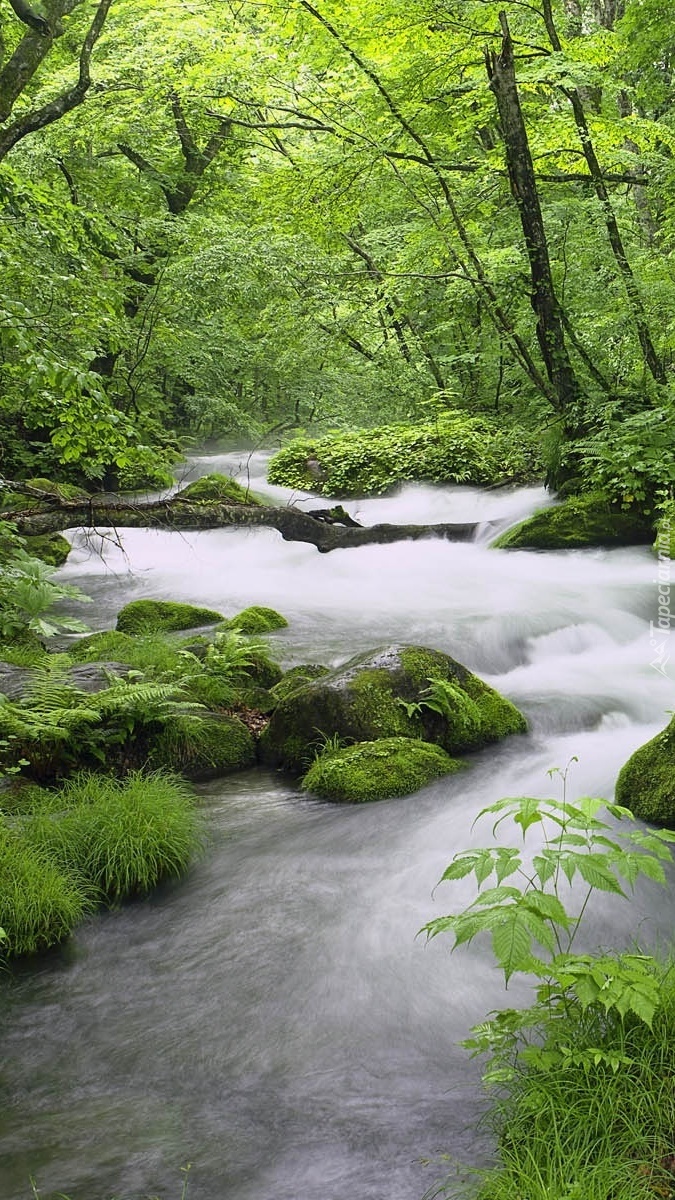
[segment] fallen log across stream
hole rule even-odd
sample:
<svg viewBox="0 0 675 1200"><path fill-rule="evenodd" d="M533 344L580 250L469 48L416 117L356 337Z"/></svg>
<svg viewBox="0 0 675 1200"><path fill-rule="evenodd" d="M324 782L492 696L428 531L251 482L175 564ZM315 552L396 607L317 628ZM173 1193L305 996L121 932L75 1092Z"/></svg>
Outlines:
<svg viewBox="0 0 675 1200"><path fill-rule="evenodd" d="M179 495L163 500L133 501L108 493L90 496L87 500L70 500L10 483L11 490L31 496L31 508L6 511L6 517L14 523L21 535L32 535L49 533L76 527L92 529L134 527L160 528L186 531L231 527L270 527L278 530L284 540L311 543L323 554L336 549L437 537L453 541L471 541L476 531L478 523L414 524L378 524L368 527L346 527L321 520L293 507L280 507L212 502L190 502Z"/></svg>

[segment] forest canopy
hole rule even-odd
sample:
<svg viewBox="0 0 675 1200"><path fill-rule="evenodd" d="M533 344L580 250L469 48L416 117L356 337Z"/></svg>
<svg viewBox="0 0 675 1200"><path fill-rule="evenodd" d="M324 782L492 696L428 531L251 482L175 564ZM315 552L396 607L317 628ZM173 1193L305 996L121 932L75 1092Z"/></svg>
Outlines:
<svg viewBox="0 0 675 1200"><path fill-rule="evenodd" d="M0 473L7 478L50 477L98 488L165 482L172 458L186 438L278 443L285 433L424 421L456 409L535 432L542 443L550 482L602 488L611 499L648 508L669 492L675 476L673 387L675 195L673 89L675 19L659 0L539 0L529 5L472 0L227 2L223 0L43 0L0 0L0 442Z"/></svg>

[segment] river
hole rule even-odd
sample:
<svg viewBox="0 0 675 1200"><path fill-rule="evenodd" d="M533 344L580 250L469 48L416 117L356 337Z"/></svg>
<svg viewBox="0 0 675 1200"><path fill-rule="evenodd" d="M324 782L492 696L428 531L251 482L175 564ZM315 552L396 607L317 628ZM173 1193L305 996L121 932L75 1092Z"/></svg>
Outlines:
<svg viewBox="0 0 675 1200"><path fill-rule="evenodd" d="M517 986L507 994L483 944L450 954L450 943L415 937L422 923L471 899L469 882L433 888L455 850L485 842L490 830L471 826L479 808L503 795L551 794L547 770L578 756L571 777L572 793L610 797L618 770L633 750L663 727L675 696L672 674L656 671L648 627L657 607L656 562L647 549L553 553L494 552L486 544L495 531L548 502L539 488L506 491L408 486L392 498L344 503L362 522L481 521L482 527L472 544L435 540L319 553L311 546L283 542L275 530L221 530L188 534L129 529L101 540L73 532L74 550L58 577L78 584L96 600L84 614L94 628L109 628L120 605L141 596L187 600L233 613L250 604L269 604L287 615L289 628L272 635L273 651L284 665L313 661L335 666L356 652L396 640L424 644L448 651L512 699L527 714L531 732L473 757L470 768L409 797L367 806L342 807L316 803L275 772L253 771L198 787L211 830L207 853L185 879L140 902L90 919L66 948L36 963L23 964L0 982L3 1028L0 1079L0 1200L30 1200L32 1175L42 1200L61 1190L74 1200L178 1200L189 1163L189 1200L417 1200L452 1163L485 1161L490 1138L476 1126L482 1109L478 1066L457 1043L488 1010L521 997ZM672 928L675 901L649 884L630 905L612 898L594 906L592 939L606 947L664 942ZM264 456L229 455L193 459L188 478L214 470L249 472L252 488L285 503L291 494L264 483Z"/></svg>

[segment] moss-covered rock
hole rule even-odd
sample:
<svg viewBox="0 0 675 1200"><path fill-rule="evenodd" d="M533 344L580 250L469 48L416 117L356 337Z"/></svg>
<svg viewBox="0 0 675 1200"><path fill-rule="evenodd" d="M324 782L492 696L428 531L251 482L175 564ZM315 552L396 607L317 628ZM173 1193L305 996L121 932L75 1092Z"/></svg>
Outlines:
<svg viewBox="0 0 675 1200"><path fill-rule="evenodd" d="M65 537L58 533L28 536L24 539L26 552L51 566L58 567L65 563L71 550L71 544Z"/></svg>
<svg viewBox="0 0 675 1200"><path fill-rule="evenodd" d="M268 690L272 689L283 677L283 669L262 650L251 649L248 665L246 669L246 680L243 686L247 687L254 686Z"/></svg>
<svg viewBox="0 0 675 1200"><path fill-rule="evenodd" d="M342 749L326 751L319 755L302 780L302 788L328 800L355 803L373 801L412 794L434 779L456 771L461 765L438 746L421 740L398 737L392 737L370 742L362 742Z"/></svg>
<svg viewBox="0 0 675 1200"><path fill-rule="evenodd" d="M616 802L628 808L638 817L645 821L675 829L675 717L664 730L638 749L628 760L620 772L616 784Z"/></svg>
<svg viewBox="0 0 675 1200"><path fill-rule="evenodd" d="M224 623L225 629L235 629L246 635L257 635L288 627L288 620L272 608L261 606L252 606L243 610Z"/></svg>
<svg viewBox="0 0 675 1200"><path fill-rule="evenodd" d="M352 742L369 742L392 737L412 738L435 743L451 754L477 749L510 734L525 732L527 722L511 703L448 655L428 648L409 646L389 646L355 657L345 665L295 690L281 700L259 742L262 760L300 774L306 771L322 738L335 736Z"/></svg>
<svg viewBox="0 0 675 1200"><path fill-rule="evenodd" d="M132 634L142 634L166 631L177 631L222 622L224 618L219 612L185 603L147 599L131 601L118 614L116 625L117 631Z"/></svg>
<svg viewBox="0 0 675 1200"><path fill-rule="evenodd" d="M636 512L617 509L600 493L590 493L586 495L571 497L559 505L541 510L531 517L500 535L492 544L492 548L505 549L535 549L548 550L621 546L649 543L653 537L653 530L647 518Z"/></svg>
<svg viewBox="0 0 675 1200"><path fill-rule="evenodd" d="M211 502L254 505L261 503L249 490L230 477L219 473L210 473L194 481L177 493L174 499L188 500L192 503Z"/></svg>
<svg viewBox="0 0 675 1200"><path fill-rule="evenodd" d="M276 704L294 692L316 679L329 674L329 668L319 664L300 664L286 671L280 681L271 688L271 693Z"/></svg>
<svg viewBox="0 0 675 1200"><path fill-rule="evenodd" d="M69 655L75 662L93 662L113 658L119 661L130 661L136 643L132 635L112 630L107 630L83 637L69 647Z"/></svg>
<svg viewBox="0 0 675 1200"><path fill-rule="evenodd" d="M234 717L216 714L201 714L176 712L163 721L160 729L153 741L149 764L154 768L164 768L179 772L187 778L193 780L212 778L242 770L254 764L256 759L255 741L243 722Z"/></svg>
<svg viewBox="0 0 675 1200"><path fill-rule="evenodd" d="M52 497L59 501L86 501L90 495L83 489L75 485L61 482L56 482L41 477L26 480L26 486L46 493L46 498Z"/></svg>
<svg viewBox="0 0 675 1200"><path fill-rule="evenodd" d="M406 481L448 482L482 484L532 481L542 477L544 471L534 435L522 430L503 431L486 419L455 412L439 414L436 420L408 425L399 424L330 435L317 439L296 439L272 457L268 470L268 481L289 487L312 490L324 495L349 497L381 494Z"/></svg>

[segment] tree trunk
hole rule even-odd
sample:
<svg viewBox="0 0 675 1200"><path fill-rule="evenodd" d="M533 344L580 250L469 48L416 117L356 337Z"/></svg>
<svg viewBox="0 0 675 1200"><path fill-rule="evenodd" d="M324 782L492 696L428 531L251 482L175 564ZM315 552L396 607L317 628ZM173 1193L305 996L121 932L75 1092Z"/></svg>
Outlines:
<svg viewBox="0 0 675 1200"><path fill-rule="evenodd" d="M500 55L487 51L486 62L491 88L497 103L505 145L508 172L512 191L519 213L528 256L532 286L531 301L537 320L536 332L548 378L554 391L558 410L563 413L579 396L579 388L565 342L562 314L553 283L546 235L529 144L516 83L513 46L505 13L500 13L503 37Z"/></svg>

